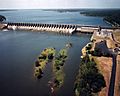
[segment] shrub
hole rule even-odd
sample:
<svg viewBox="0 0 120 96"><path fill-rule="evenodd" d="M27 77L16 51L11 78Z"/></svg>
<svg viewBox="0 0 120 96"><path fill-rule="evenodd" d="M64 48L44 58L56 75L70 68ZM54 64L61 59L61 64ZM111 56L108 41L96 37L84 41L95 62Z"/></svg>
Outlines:
<svg viewBox="0 0 120 96"><path fill-rule="evenodd" d="M7 20L6 19L4 16L0 15L0 22Z"/></svg>
<svg viewBox="0 0 120 96"><path fill-rule="evenodd" d="M92 47L91 43L90 45L89 43L87 47L86 45L86 50L90 50Z"/></svg>
<svg viewBox="0 0 120 96"><path fill-rule="evenodd" d="M42 55L37 58L41 59L45 59L48 58L44 55Z"/></svg>
<svg viewBox="0 0 120 96"><path fill-rule="evenodd" d="M49 54L48 57L48 59L52 60L54 56L52 55L54 54Z"/></svg>
<svg viewBox="0 0 120 96"><path fill-rule="evenodd" d="M35 61L35 66L38 67L40 66L39 61Z"/></svg>
<svg viewBox="0 0 120 96"><path fill-rule="evenodd" d="M92 54L94 56L102 56L101 50L99 48L95 48Z"/></svg>

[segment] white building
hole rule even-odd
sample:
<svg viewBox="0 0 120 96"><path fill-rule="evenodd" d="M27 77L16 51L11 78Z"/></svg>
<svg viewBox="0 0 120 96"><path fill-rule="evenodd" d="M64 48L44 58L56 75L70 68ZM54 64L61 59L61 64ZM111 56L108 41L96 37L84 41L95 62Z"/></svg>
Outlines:
<svg viewBox="0 0 120 96"><path fill-rule="evenodd" d="M111 37L112 36L112 32L106 29L102 29L101 31L97 31L96 34L96 36L103 37L103 38L106 37Z"/></svg>

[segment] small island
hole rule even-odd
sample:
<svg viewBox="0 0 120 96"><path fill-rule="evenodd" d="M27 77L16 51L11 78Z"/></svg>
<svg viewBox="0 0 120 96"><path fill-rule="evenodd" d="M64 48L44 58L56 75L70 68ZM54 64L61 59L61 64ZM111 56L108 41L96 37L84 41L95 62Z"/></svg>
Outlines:
<svg viewBox="0 0 120 96"><path fill-rule="evenodd" d="M35 62L35 73L34 74L38 79L42 77L43 75L43 71L47 63L51 62L53 59L55 55L55 51L56 53L55 48L46 48L41 52L40 56L38 56L37 60Z"/></svg>
<svg viewBox="0 0 120 96"><path fill-rule="evenodd" d="M51 89L51 92L54 92L54 90L59 88L63 85L64 81L65 74L63 69L65 62L67 58L67 54L68 48L64 48L62 49L61 49L54 59L53 62L53 76L52 80L48 82L49 85Z"/></svg>
<svg viewBox="0 0 120 96"><path fill-rule="evenodd" d="M58 54L55 58L53 62L53 70L55 78L55 82L53 83L55 83L55 87L59 87L57 88L61 87L62 83L63 84L64 75L63 68L65 62L67 58L67 49L61 49Z"/></svg>

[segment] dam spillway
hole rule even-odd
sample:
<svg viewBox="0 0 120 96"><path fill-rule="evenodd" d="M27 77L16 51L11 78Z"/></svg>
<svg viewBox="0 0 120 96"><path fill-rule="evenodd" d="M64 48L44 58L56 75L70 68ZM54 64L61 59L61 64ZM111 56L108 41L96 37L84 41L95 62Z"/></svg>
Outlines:
<svg viewBox="0 0 120 96"><path fill-rule="evenodd" d="M7 23L7 28L10 30L26 30L37 31L41 31L56 32L68 34L71 34L76 31L77 28L76 25L72 25L60 24L41 24L35 23L37 24L31 23Z"/></svg>
<svg viewBox="0 0 120 96"><path fill-rule="evenodd" d="M115 28L108 27L104 27L92 25L86 25L70 24L50 24L34 23L17 23L7 22L3 22L1 23L0 23L2 26L2 28L7 28L9 30L20 30L31 31L35 31L42 32L40 31L54 32L58 33L71 34L78 32L81 33L89 34L93 34L93 33L101 30L102 29L106 29L108 31L113 31L114 29Z"/></svg>

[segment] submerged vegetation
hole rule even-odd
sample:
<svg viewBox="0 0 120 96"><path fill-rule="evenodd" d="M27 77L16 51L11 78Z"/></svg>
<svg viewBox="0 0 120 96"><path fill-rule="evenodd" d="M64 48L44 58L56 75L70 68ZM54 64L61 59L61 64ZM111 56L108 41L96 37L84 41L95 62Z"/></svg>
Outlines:
<svg viewBox="0 0 120 96"><path fill-rule="evenodd" d="M52 60L53 60L53 59L55 55L55 48L47 48L45 49L41 52L40 57L39 55L35 63L35 73L34 73L37 78L41 78L43 73L44 67L45 69L46 64Z"/></svg>
<svg viewBox="0 0 120 96"><path fill-rule="evenodd" d="M104 88L106 85L103 75L100 73L96 66L96 64L94 60L87 55L83 58L82 57L81 63L79 68L79 72L77 76L75 84L75 88L74 88L76 96L96 96L94 95L99 93L97 92L100 92L102 88Z"/></svg>

